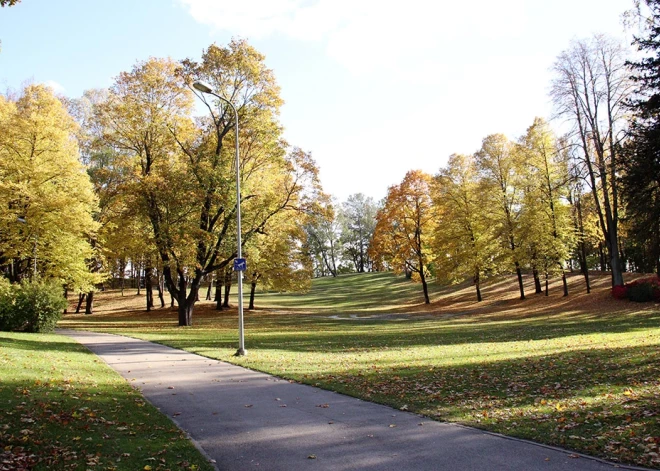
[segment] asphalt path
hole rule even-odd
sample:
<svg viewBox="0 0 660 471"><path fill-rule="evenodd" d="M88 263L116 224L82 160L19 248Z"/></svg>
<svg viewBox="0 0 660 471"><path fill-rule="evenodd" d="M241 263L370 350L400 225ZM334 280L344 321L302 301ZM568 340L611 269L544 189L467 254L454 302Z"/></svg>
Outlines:
<svg viewBox="0 0 660 471"><path fill-rule="evenodd" d="M221 470L330 470L334 471L355 470L430 470L584 471L611 471L622 467L568 451L510 438L459 425L436 422L420 416L305 385L298 384L269 375L150 342L115 335L71 330L58 330L63 334L75 339L101 358L135 387L140 389L145 398L173 420Z"/></svg>

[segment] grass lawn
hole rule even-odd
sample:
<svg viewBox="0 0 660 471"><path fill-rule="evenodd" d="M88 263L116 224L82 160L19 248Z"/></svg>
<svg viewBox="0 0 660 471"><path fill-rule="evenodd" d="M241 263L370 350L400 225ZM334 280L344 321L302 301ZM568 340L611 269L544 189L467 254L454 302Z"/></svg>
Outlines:
<svg viewBox="0 0 660 471"><path fill-rule="evenodd" d="M167 418L148 403L119 376L88 350L68 338L56 335L9 333L0 332L0 470L32 469L37 470L59 469L64 470L209 470L213 468L178 428Z"/></svg>
<svg viewBox="0 0 660 471"><path fill-rule="evenodd" d="M421 305L421 287L391 274L364 274L317 280L309 293L302 295L259 294L256 312L246 312L246 346L250 354L244 358L233 357L237 344L236 310L214 311L212 303L199 303L193 315L194 327L178 328L176 313L168 308L147 313L141 310L142 297L122 296L115 292L100 293L97 315L66 315L63 326L124 334L157 342L418 413L440 420L456 422L549 444L557 445L618 462L660 468L660 307L656 304L641 304L614 300L609 296L608 276L594 276L594 292L585 294L580 276L570 276L570 297L562 298L559 284L552 284L550 296L534 295L527 279L528 300L519 301L514 279L494 280L483 289L484 302L476 303L472 286L433 287L431 306Z"/></svg>

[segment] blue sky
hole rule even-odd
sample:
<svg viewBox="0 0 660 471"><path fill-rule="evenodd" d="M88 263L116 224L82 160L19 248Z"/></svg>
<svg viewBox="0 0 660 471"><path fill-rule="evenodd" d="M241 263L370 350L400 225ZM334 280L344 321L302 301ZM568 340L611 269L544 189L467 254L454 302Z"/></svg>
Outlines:
<svg viewBox="0 0 660 471"><path fill-rule="evenodd" d="M513 139L523 134L536 116L549 117L552 111L547 97L553 60L575 38L584 38L596 32L609 34L627 42L620 15L632 6L632 0L473 0L469 2L366 0L175 0L24 0L15 7L0 9L0 92L5 93L30 82L48 83L59 92L72 97L80 96L85 89L108 87L115 76L148 57L196 58L212 43L224 45L233 37L244 37L266 56L266 64L275 71L285 103L281 116L287 141L311 152L321 169L321 179L326 190L341 200L358 191L380 200L389 186L400 182L408 169L420 169L435 174L452 153L473 153L487 134L501 132Z"/></svg>

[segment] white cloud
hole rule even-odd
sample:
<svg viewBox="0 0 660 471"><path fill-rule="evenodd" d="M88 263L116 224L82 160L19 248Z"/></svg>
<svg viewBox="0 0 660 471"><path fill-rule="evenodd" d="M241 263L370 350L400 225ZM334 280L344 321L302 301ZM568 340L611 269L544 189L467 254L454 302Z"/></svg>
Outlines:
<svg viewBox="0 0 660 471"><path fill-rule="evenodd" d="M44 85L51 88L55 94L64 94L66 90L64 86L57 82L52 80L48 80L44 82Z"/></svg>
<svg viewBox="0 0 660 471"><path fill-rule="evenodd" d="M474 0L468 3L433 2L428 0L409 0L404 5L400 1L356 0L247 0L237 3L214 0L179 0L196 21L230 33L257 39L278 35L301 40L325 41L328 55L354 73L360 75L382 69L392 69L400 61L419 63L429 52L442 48L455 48L463 42L515 36L526 25L525 0ZM431 59L425 58L426 68Z"/></svg>

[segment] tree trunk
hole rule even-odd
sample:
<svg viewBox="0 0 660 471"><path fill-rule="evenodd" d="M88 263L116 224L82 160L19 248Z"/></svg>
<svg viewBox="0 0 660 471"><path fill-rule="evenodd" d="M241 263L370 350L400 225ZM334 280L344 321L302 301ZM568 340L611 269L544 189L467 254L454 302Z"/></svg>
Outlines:
<svg viewBox="0 0 660 471"><path fill-rule="evenodd" d="M545 272L545 295L546 297L549 296L549 275L547 269Z"/></svg>
<svg viewBox="0 0 660 471"><path fill-rule="evenodd" d="M533 272L533 276L535 288L535 294L539 294L542 293L542 288L538 271L538 269L534 265Z"/></svg>
<svg viewBox="0 0 660 471"><path fill-rule="evenodd" d="M223 284L222 275L221 277L219 273L216 280L215 300L216 304L216 310L223 310L222 301L222 292Z"/></svg>
<svg viewBox="0 0 660 471"><path fill-rule="evenodd" d="M607 268L606 264L606 260L602 242L599 242L598 246L600 263L600 268L601 272L605 272Z"/></svg>
<svg viewBox="0 0 660 471"><path fill-rule="evenodd" d="M566 297L569 295L568 287L567 283L566 274L562 269L562 274L563 292L564 292L563 296Z"/></svg>
<svg viewBox="0 0 660 471"><path fill-rule="evenodd" d="M225 273L224 294L224 298L223 307L228 308L229 308L229 296L231 288L231 284L232 280L231 277L232 273L230 269Z"/></svg>
<svg viewBox="0 0 660 471"><path fill-rule="evenodd" d="M192 326L192 316L196 299L198 298L201 276L196 276L189 285L186 277L181 271L178 275L178 285L175 290L171 290L172 293L175 293L178 305L178 319L180 327ZM190 292L188 295L188 288L190 288Z"/></svg>
<svg viewBox="0 0 660 471"><path fill-rule="evenodd" d="M123 258L120 262L120 277L121 275L120 282L120 286L122 298L124 296L125 282L125 276L126 262Z"/></svg>
<svg viewBox="0 0 660 471"><path fill-rule="evenodd" d="M518 261L515 261L516 272L518 281L520 294L520 298L521 300L525 300L524 288L522 276L522 272Z"/></svg>
<svg viewBox="0 0 660 471"><path fill-rule="evenodd" d="M144 276L146 296L146 309L148 313L154 306L153 294L152 275L152 270L151 263L148 257L145 265Z"/></svg>
<svg viewBox="0 0 660 471"><path fill-rule="evenodd" d="M254 302L255 294L257 283L256 281L252 281L251 286L250 293L250 297L248 310L253 310L254 308Z"/></svg>
<svg viewBox="0 0 660 471"><path fill-rule="evenodd" d="M137 287L137 291L136 295L138 296L141 295L141 270L139 266L138 265L136 272Z"/></svg>
<svg viewBox="0 0 660 471"><path fill-rule="evenodd" d="M206 295L205 300L212 300L211 295L213 283L213 276L210 276L209 279L209 283Z"/></svg>
<svg viewBox="0 0 660 471"><path fill-rule="evenodd" d="M474 277L474 284L476 291L477 299L478 303L482 301L482 297L480 289L480 275L478 270L477 270Z"/></svg>
<svg viewBox="0 0 660 471"><path fill-rule="evenodd" d="M77 314L79 314L83 303L86 297L86 294L84 293L80 293L79 296L78 303L75 312Z"/></svg>
<svg viewBox="0 0 660 471"><path fill-rule="evenodd" d="M160 303L160 307L161 309L165 307L164 292L163 279L162 275L158 269L156 271L157 290Z"/></svg>
<svg viewBox="0 0 660 471"><path fill-rule="evenodd" d="M86 299L85 314L89 315L93 314L93 313L94 291L91 291L87 293Z"/></svg>
<svg viewBox="0 0 660 471"><path fill-rule="evenodd" d="M66 286L64 289L64 297L66 301L65 308L64 306L63 312L65 315L68 311L68 304L69 290Z"/></svg>

